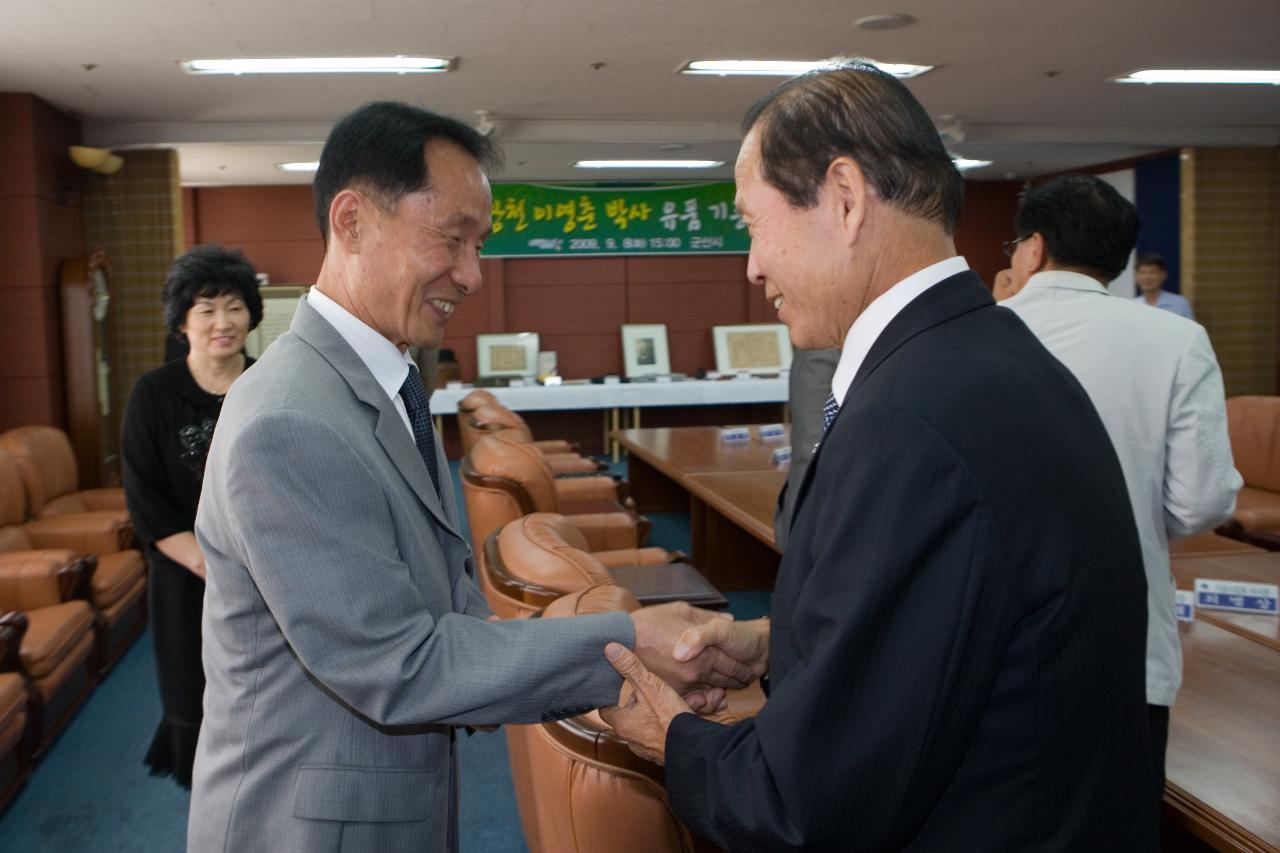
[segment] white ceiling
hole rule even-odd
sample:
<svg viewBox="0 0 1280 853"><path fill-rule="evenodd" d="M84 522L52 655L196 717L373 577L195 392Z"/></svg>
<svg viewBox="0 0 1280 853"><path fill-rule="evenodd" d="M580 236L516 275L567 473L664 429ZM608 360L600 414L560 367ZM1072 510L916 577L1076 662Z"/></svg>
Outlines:
<svg viewBox="0 0 1280 853"><path fill-rule="evenodd" d="M490 110L508 160L499 180L730 177L741 115L776 79L677 76L674 69L694 58L816 59L841 54L939 66L908 84L935 118L952 114L962 121L966 139L950 148L963 156L996 161L972 178L1022 178L1188 145L1280 145L1280 86L1131 86L1107 80L1140 67L1280 67L1280 3L1275 0L988 0L980 4L945 0L790 0L185 0L4 0L0 7L0 91L32 92L83 119L85 143L117 148L169 146L179 149L183 184L309 183L310 176L279 173L274 163L316 158L331 122L366 100L401 98L474 122L476 111ZM181 73L176 61L193 58L373 54L457 56L457 70L445 75L374 76L196 77ZM586 172L570 168L575 159L662 156L723 159L728 165L709 172L675 174ZM905 30L869 32L854 27L857 17L882 12L910 13L918 22Z"/></svg>

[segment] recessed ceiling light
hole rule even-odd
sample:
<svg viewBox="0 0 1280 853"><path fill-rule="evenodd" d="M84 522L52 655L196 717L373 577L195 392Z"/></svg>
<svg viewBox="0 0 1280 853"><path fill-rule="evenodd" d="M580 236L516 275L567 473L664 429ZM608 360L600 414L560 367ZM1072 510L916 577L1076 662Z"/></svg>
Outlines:
<svg viewBox="0 0 1280 853"><path fill-rule="evenodd" d="M953 157L952 161L958 171L962 172L982 168L991 165L993 161L972 159L960 157Z"/></svg>
<svg viewBox="0 0 1280 853"><path fill-rule="evenodd" d="M724 161L712 160L693 160L658 159L654 160L586 160L578 161L573 164L575 168L598 169L616 168L621 169L691 169L714 168L724 165Z"/></svg>
<svg viewBox="0 0 1280 853"><path fill-rule="evenodd" d="M181 62L182 69L191 74L292 74L323 73L327 74L372 73L404 74L415 73L442 73L453 69L455 58L393 56L389 57L344 57L213 59L188 60Z"/></svg>
<svg viewBox="0 0 1280 853"><path fill-rule="evenodd" d="M1150 84L1163 83L1186 84L1260 84L1280 85L1280 70L1184 69L1146 69L1133 72L1128 75L1116 78L1114 82Z"/></svg>
<svg viewBox="0 0 1280 853"><path fill-rule="evenodd" d="M794 77L814 69L831 66L839 61L827 59L816 61L745 60L693 60L678 69L678 73L693 75L728 76L781 76ZM904 79L918 76L934 68L934 66L882 62L859 58L863 62L873 65L886 73Z"/></svg>
<svg viewBox="0 0 1280 853"><path fill-rule="evenodd" d="M307 162L299 162L279 163L275 165L279 170L287 172L314 172L318 169L319 161L309 161Z"/></svg>

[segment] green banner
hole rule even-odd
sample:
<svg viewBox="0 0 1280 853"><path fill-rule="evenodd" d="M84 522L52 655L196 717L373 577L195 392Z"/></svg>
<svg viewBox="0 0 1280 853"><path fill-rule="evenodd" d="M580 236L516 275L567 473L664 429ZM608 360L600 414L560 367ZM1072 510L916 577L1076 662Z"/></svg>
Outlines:
<svg viewBox="0 0 1280 853"><path fill-rule="evenodd" d="M746 253L749 249L748 233L734 206L735 184L730 181L620 189L616 188L557 186L517 183L493 184L493 231L482 252L486 257L639 254L711 254Z"/></svg>

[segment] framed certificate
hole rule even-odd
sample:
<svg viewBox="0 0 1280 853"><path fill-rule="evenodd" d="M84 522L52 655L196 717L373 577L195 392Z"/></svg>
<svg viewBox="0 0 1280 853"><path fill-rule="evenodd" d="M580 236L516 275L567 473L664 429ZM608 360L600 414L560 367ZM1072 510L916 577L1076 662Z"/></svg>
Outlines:
<svg viewBox="0 0 1280 853"><path fill-rule="evenodd" d="M651 375L666 375L671 373L666 328L665 324L626 324L621 326L621 332L624 362L624 374L627 378Z"/></svg>
<svg viewBox="0 0 1280 853"><path fill-rule="evenodd" d="M786 324L744 324L737 325L714 326L712 330L717 371L721 373L749 372L754 374L777 373L790 368L793 353Z"/></svg>
<svg viewBox="0 0 1280 853"><path fill-rule="evenodd" d="M476 336L478 376L532 377L536 375L538 366L539 335L533 332L502 334L483 334Z"/></svg>

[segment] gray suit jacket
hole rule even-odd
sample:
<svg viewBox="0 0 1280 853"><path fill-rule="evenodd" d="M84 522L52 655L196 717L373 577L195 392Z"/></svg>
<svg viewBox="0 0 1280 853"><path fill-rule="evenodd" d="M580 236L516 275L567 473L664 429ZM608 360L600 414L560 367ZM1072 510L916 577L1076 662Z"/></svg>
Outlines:
<svg viewBox="0 0 1280 853"><path fill-rule="evenodd" d="M822 437L823 419L823 407L827 398L832 394L831 382L841 354L840 348L813 350L795 349L789 375L789 403L791 411L791 437L792 458L787 478L777 502L774 520L775 539L779 550L785 550L795 510L796 498L813 454L813 450Z"/></svg>
<svg viewBox="0 0 1280 853"><path fill-rule="evenodd" d="M209 570L203 624L206 689L188 827L188 851L307 851L437 851L456 848L456 795L453 726L556 719L616 701L620 680L602 655L607 641L635 642L626 614L494 623L469 570L470 552L458 529L450 477L442 477L443 498L436 496L425 465L393 404L345 339L303 300L287 332L240 378L226 399L210 452L195 530ZM437 441L439 470L449 471Z"/></svg>

